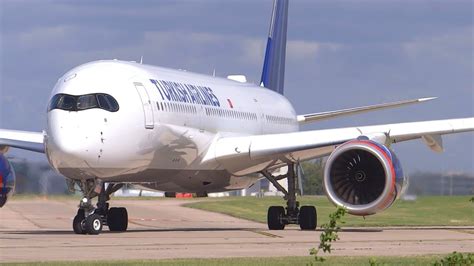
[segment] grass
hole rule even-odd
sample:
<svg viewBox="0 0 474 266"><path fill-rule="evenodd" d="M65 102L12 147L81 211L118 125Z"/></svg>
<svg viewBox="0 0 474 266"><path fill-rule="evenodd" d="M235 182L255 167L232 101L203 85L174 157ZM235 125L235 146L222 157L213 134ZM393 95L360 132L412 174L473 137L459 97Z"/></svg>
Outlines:
<svg viewBox="0 0 474 266"><path fill-rule="evenodd" d="M269 266L292 265L309 265L312 261L312 257L274 257L270 258L232 258L210 259L184 259L162 260L141 260L119 261L89 261L79 262L75 261L67 262L19 263L5 264L8 265L51 265L58 266L63 265L72 266L95 265L153 265L176 266L180 265L184 266L193 265L211 266L230 265L254 265ZM374 257L375 261L381 265L430 265L434 262L442 257L441 255L431 255L429 256L390 257ZM369 265L369 261L372 257L340 257L334 256L329 258L323 263L315 263L315 265Z"/></svg>
<svg viewBox="0 0 474 266"><path fill-rule="evenodd" d="M361 217L349 215L344 218L346 226L449 226L474 225L474 204L469 201L470 196L427 196L425 197L419 197L414 201L407 201L397 200L391 207L384 211L375 215ZM200 202L190 203L184 205L188 207L222 213L236 217L264 223L266 223L266 214L268 206L277 205L284 205L285 202L279 197L265 197L261 198L249 197L230 197L228 198L210 198ZM299 199L301 206L306 205L312 205L317 206L318 218L318 225L327 222L329 213L333 212L335 208L326 197L310 196L306 196Z"/></svg>
<svg viewBox="0 0 474 266"><path fill-rule="evenodd" d="M391 207L384 211L375 215L364 217L360 217L349 215L344 218L346 222L345 226L456 226L465 225L470 226L474 225L474 203L469 201L472 196L426 196L420 197L415 201L407 201L397 200ZM284 200L280 197L265 197L261 198L251 197L225 197L223 198L198 198L199 202L186 202L194 199L181 199L186 207L199 209L222 213L236 217L264 223L266 223L266 213L269 206L276 205L284 205ZM333 212L335 208L328 200L325 196L307 196L299 198L301 205L313 205L317 207L318 217L318 225L327 222L329 213ZM27 200L43 198L62 200L80 200L79 196L58 195L48 196L25 194L19 194L12 197L12 201L19 200ZM168 198L156 197L113 197L112 200L152 200L157 201L172 200Z"/></svg>

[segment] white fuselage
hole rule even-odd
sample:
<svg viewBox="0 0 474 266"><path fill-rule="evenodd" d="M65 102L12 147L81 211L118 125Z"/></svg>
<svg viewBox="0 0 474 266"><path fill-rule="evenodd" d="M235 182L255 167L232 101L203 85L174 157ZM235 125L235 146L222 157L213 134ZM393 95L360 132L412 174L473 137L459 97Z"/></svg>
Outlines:
<svg viewBox="0 0 474 266"><path fill-rule="evenodd" d="M53 109L48 112L46 135L46 153L52 166L67 177L73 179L99 178L106 182L119 182L140 183L148 187L165 191L208 192L230 190L248 187L257 180L258 176L236 176L230 173L216 160L209 159L210 146L223 136L242 136L291 132L298 131L298 125L293 107L284 96L256 85L182 71L157 67L130 62L112 60L91 62L73 69L59 79L51 95L64 94L76 96L98 93L107 94L115 98L119 106L118 111L112 112L98 108L76 111Z"/></svg>

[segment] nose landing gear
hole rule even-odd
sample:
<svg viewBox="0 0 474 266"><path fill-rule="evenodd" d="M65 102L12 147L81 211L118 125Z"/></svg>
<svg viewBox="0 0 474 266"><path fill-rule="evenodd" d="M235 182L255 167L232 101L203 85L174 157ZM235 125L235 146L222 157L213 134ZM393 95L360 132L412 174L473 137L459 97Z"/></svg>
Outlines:
<svg viewBox="0 0 474 266"><path fill-rule="evenodd" d="M85 225L85 214L83 209L79 209L76 215L73 220L73 229L74 233L79 234L86 234Z"/></svg>
<svg viewBox="0 0 474 266"><path fill-rule="evenodd" d="M110 231L121 232L127 230L128 224L128 214L126 208L109 208L108 200L110 200L110 195L122 187L122 184L109 184L106 189L104 183L95 179L93 180L87 180L79 184L84 196L79 205L79 208L75 217L74 217L72 226L75 233L78 234L84 234L97 235L101 233L104 225L108 226ZM95 208L90 200L96 196L98 196L97 206Z"/></svg>
<svg viewBox="0 0 474 266"><path fill-rule="evenodd" d="M101 216L97 214L91 214L84 220L84 224L85 232L91 235L97 235L102 231L103 221Z"/></svg>

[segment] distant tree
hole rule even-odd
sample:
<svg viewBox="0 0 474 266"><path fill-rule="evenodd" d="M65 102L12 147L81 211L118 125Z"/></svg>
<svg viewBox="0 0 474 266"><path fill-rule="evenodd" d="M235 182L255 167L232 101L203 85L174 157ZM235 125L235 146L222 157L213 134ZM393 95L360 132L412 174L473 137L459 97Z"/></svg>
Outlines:
<svg viewBox="0 0 474 266"><path fill-rule="evenodd" d="M324 194L323 183L322 185L323 180L323 176L324 166L322 158L313 160L301 163L304 173L303 177L302 175L303 191L304 195L320 195Z"/></svg>
<svg viewBox="0 0 474 266"><path fill-rule="evenodd" d="M9 158L16 175L16 180L15 193L18 194L31 192L30 189L30 185L31 187L28 177L29 169L29 165L26 160L12 159Z"/></svg>

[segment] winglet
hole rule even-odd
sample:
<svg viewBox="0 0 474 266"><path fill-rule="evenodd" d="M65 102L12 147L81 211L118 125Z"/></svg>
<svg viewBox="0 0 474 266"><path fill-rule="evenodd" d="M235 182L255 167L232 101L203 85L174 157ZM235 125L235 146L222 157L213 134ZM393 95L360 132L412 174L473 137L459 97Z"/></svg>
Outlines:
<svg viewBox="0 0 474 266"><path fill-rule="evenodd" d="M433 100L437 99L439 97L429 97L425 98L422 98L418 99L418 102L421 102Z"/></svg>

